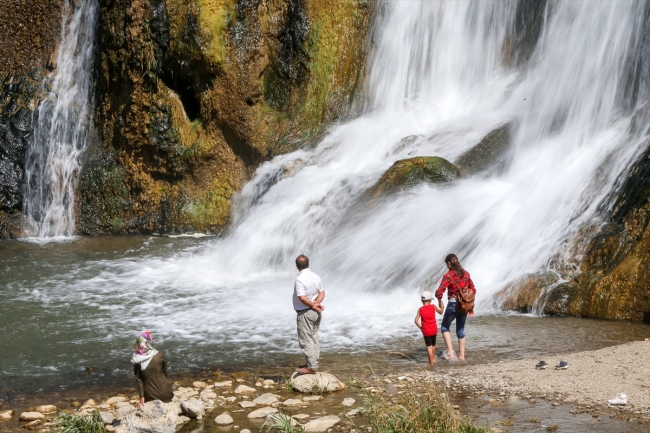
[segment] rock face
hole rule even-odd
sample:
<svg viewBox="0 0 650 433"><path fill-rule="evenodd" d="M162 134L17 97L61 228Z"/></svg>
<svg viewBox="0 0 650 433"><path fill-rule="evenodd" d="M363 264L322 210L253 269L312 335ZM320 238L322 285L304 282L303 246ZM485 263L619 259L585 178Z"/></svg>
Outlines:
<svg viewBox="0 0 650 433"><path fill-rule="evenodd" d="M468 151L459 157L456 163L462 175L470 175L481 172L498 165L504 158L505 154L510 147L511 141L511 124L506 124L492 131L481 140L478 145Z"/></svg>
<svg viewBox="0 0 650 433"><path fill-rule="evenodd" d="M191 400L184 401L179 405L183 414L192 419L202 418L205 412L205 408L203 402L197 399L189 399Z"/></svg>
<svg viewBox="0 0 650 433"><path fill-rule="evenodd" d="M180 409L177 403L163 403L157 400L145 403L142 411L137 411L126 416L122 419L120 424L116 429L116 433L175 433L178 416Z"/></svg>
<svg viewBox="0 0 650 433"><path fill-rule="evenodd" d="M329 373L319 372L315 374L298 375L296 372L291 376L291 386L297 391L305 393L320 392L331 392L345 389L346 386L333 375Z"/></svg>
<svg viewBox="0 0 650 433"><path fill-rule="evenodd" d="M320 432L324 432L335 425L340 422L340 417L333 415L328 415L310 421L304 425L304 429L308 432L313 432L315 433Z"/></svg>
<svg viewBox="0 0 650 433"><path fill-rule="evenodd" d="M352 99L362 80L367 29L373 1L337 2L314 0L275 2L204 0L199 2L150 0L102 0L100 13L98 73L99 143L86 153L80 186L81 191L79 229L83 234L188 231L220 231L229 221L230 198L239 190L252 168L275 155L295 148L295 143L316 135L326 123L348 115L352 109Z"/></svg>
<svg viewBox="0 0 650 433"><path fill-rule="evenodd" d="M442 184L452 181L460 177L460 173L457 167L443 158L433 156L431 157L418 157L396 161L384 174L375 186L368 191L369 197L378 197L384 194L396 192L421 183Z"/></svg>
<svg viewBox="0 0 650 433"><path fill-rule="evenodd" d="M31 124L34 111L40 101L42 81L53 65L49 63L60 37L61 15L61 3L47 0L35 0L27 2L4 2L0 8L0 95L0 238L20 236L20 215L22 207L22 185L24 181L24 167L25 153L31 137Z"/></svg>

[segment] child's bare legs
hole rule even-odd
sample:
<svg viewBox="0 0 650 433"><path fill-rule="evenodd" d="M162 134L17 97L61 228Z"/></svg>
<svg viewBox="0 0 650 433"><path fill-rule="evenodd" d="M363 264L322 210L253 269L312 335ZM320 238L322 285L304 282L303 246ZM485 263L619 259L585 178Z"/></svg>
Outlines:
<svg viewBox="0 0 650 433"><path fill-rule="evenodd" d="M436 359L435 351L436 347L434 346L427 346L427 350L428 354L429 365L433 365L435 363Z"/></svg>
<svg viewBox="0 0 650 433"><path fill-rule="evenodd" d="M465 359L465 338L460 338L458 339L459 347L459 359L464 361ZM451 338L449 338L450 340L451 342ZM446 334L449 335L449 333Z"/></svg>
<svg viewBox="0 0 650 433"><path fill-rule="evenodd" d="M455 358L451 339L450 332L443 332L442 334L447 349L448 357L451 359ZM463 348L464 350L464 345Z"/></svg>

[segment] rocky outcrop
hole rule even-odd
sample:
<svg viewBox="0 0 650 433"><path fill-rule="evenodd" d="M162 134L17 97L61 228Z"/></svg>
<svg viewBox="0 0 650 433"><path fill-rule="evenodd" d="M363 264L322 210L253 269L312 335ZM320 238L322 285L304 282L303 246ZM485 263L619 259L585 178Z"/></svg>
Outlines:
<svg viewBox="0 0 650 433"><path fill-rule="evenodd" d="M432 156L430 157L418 157L397 161L389 168L375 185L366 194L371 197L378 197L382 195L399 191L421 183L442 184L452 181L460 177L460 172L456 166L443 158Z"/></svg>
<svg viewBox="0 0 650 433"><path fill-rule="evenodd" d="M15 237L19 235L20 217L22 206L22 190L24 179L25 155L30 138L33 113L39 102L42 80L53 66L52 60L59 37L61 22L60 3L44 0L35 0L27 2L5 2L0 9L0 99L0 238Z"/></svg>
<svg viewBox="0 0 650 433"><path fill-rule="evenodd" d="M333 2L321 0L253 1L101 0L100 39L101 52L98 61L98 143L87 152L80 185L79 212L79 231L84 234L189 231L193 230L218 232L229 223L231 198L258 164L301 143L319 133L323 125L351 113L353 95L360 86L363 70L365 42L372 1Z"/></svg>
<svg viewBox="0 0 650 433"><path fill-rule="evenodd" d="M475 174L499 165L499 163L504 161L506 152L510 148L511 140L511 133L512 125L508 123L492 131L488 134L474 147L459 157L455 163L463 176Z"/></svg>

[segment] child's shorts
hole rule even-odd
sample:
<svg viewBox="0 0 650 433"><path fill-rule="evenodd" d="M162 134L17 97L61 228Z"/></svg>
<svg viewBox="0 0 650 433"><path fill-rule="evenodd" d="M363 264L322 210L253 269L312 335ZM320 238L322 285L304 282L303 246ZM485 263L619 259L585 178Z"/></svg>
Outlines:
<svg viewBox="0 0 650 433"><path fill-rule="evenodd" d="M433 336L424 336L424 339L426 346L436 346L436 335L431 335Z"/></svg>

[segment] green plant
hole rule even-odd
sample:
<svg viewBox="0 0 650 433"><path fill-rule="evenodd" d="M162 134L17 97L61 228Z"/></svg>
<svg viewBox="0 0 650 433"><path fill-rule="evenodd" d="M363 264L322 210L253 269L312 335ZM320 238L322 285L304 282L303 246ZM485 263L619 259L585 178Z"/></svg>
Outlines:
<svg viewBox="0 0 650 433"><path fill-rule="evenodd" d="M282 387L285 392L292 392L293 390L293 386L291 382L291 377L285 374L282 374L281 381L281 383L280 381Z"/></svg>
<svg viewBox="0 0 650 433"><path fill-rule="evenodd" d="M368 420L374 433L417 433L421 432L434 433L486 433L490 431L488 427L478 426L470 419L463 416L454 409L440 386L430 383L423 383L406 388L404 393L394 400L387 397L367 393L365 399L364 415Z"/></svg>
<svg viewBox="0 0 650 433"><path fill-rule="evenodd" d="M288 415L280 412L267 418L267 419L261 427L261 431L262 430L268 433L274 431L281 433L306 433L305 429L296 421Z"/></svg>
<svg viewBox="0 0 650 433"><path fill-rule="evenodd" d="M105 433L106 431L98 410L94 410L93 412L87 415L77 414L73 415L63 412L59 412L53 421L50 430L51 433Z"/></svg>

